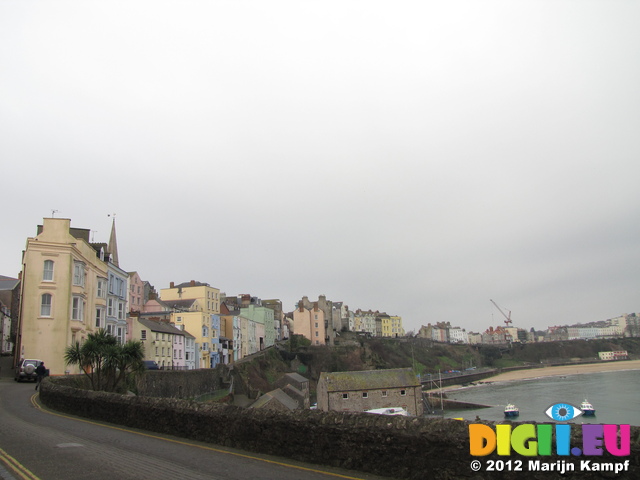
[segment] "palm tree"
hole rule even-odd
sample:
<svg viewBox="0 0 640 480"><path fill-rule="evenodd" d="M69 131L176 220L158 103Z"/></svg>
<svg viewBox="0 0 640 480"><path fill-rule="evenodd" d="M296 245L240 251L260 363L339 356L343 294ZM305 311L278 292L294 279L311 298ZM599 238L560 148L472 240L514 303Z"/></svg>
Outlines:
<svg viewBox="0 0 640 480"><path fill-rule="evenodd" d="M64 358L67 365L77 365L88 378L93 390L115 391L120 384L124 381L128 374L143 371L144 347L140 341L135 340L129 341L124 344L120 344L117 339L102 328L98 332L89 334L86 341L81 345L77 342L66 349Z"/></svg>

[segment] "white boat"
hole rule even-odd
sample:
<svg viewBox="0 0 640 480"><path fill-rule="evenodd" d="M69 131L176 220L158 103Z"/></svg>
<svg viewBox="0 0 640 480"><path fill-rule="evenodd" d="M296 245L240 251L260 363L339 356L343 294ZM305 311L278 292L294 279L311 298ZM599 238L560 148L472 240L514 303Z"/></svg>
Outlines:
<svg viewBox="0 0 640 480"><path fill-rule="evenodd" d="M504 413L505 417L514 417L519 416L519 408L517 407L513 404L508 404L505 406Z"/></svg>
<svg viewBox="0 0 640 480"><path fill-rule="evenodd" d="M595 416L595 409L591 403L586 399L581 403L580 409L582 410L584 416Z"/></svg>
<svg viewBox="0 0 640 480"><path fill-rule="evenodd" d="M394 407L392 408L383 408L366 410L365 413L379 414L384 415L393 415L408 416L408 412L404 408L400 407Z"/></svg>

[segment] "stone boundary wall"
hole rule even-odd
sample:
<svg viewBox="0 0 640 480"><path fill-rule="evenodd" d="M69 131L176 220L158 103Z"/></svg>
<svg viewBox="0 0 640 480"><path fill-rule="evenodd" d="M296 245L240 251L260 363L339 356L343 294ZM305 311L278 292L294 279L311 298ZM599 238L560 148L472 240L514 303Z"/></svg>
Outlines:
<svg viewBox="0 0 640 480"><path fill-rule="evenodd" d="M43 404L49 408L70 414L157 433L166 434L243 450L285 457L300 461L368 472L388 477L421 480L425 479L496 478L487 473L473 473L469 463L476 458L469 455L468 422L452 420L306 410L284 413L216 404L204 404L172 398L160 398L129 396L78 389L64 385L63 379L51 378L42 383L40 397ZM640 478L640 428L634 427L632 431L632 449L631 458L631 469L624 478ZM534 474L523 472L503 472L500 478L511 479L539 478ZM577 472L576 479L608 478L598 476L609 472ZM521 459L526 462L527 458L516 455L501 458L493 454L480 459L485 463L489 459L498 460ZM596 461L621 461L620 457L596 457ZM554 462L561 457L541 457L543 461ZM562 457L569 461L578 459Z"/></svg>
<svg viewBox="0 0 640 480"><path fill-rule="evenodd" d="M219 390L224 387L225 366L223 368L176 371L169 370L147 371L144 375L140 375L136 380L136 387L140 396L173 398L183 398L181 399L193 398Z"/></svg>

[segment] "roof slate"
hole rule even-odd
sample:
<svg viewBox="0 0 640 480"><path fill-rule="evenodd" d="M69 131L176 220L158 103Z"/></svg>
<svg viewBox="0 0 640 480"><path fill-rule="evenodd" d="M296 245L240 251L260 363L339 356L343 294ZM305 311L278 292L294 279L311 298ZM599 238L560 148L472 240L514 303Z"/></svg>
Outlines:
<svg viewBox="0 0 640 480"><path fill-rule="evenodd" d="M328 392L356 390L370 390L387 388L414 387L421 385L417 377L411 368L360 371L321 373L321 380L325 381Z"/></svg>
<svg viewBox="0 0 640 480"><path fill-rule="evenodd" d="M162 322L158 322L150 319L138 318L138 321L143 325L150 329L154 332L167 333L178 335L185 335L185 332L169 324Z"/></svg>
<svg viewBox="0 0 640 480"><path fill-rule="evenodd" d="M250 408L259 408L263 407L269 403L274 400L278 401L290 410L294 410L298 408L298 403L290 397L283 391L278 388L269 392L268 392L262 396L251 405Z"/></svg>

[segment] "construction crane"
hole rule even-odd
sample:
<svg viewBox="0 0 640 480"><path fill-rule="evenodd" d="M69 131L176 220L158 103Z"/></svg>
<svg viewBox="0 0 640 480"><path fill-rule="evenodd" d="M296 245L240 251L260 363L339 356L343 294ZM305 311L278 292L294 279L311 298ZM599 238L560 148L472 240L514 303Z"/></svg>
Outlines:
<svg viewBox="0 0 640 480"><path fill-rule="evenodd" d="M510 319L511 312L510 310L506 310L508 311L508 315L504 313L504 312L491 298L490 300L495 306L502 314L505 318L506 320L504 321L506 326L509 327L509 326L512 322L511 317Z"/></svg>

